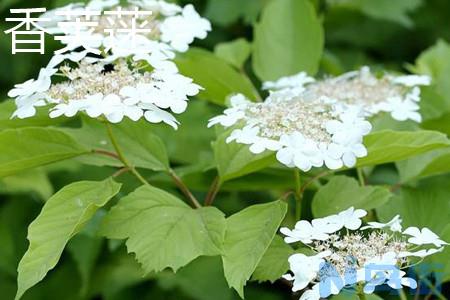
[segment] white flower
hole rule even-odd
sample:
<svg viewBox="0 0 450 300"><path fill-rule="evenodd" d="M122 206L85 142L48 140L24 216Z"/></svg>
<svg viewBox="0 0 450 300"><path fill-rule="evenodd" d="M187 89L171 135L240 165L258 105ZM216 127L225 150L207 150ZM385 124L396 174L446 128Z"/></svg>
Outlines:
<svg viewBox="0 0 450 300"><path fill-rule="evenodd" d="M346 210L341 212L335 217L333 217L336 223L338 224L342 224L342 228L344 227L351 230L355 230L359 228L360 227L362 223L361 218L362 218L367 215L367 211L360 209L356 209L355 211L354 207L350 207L350 208Z"/></svg>
<svg viewBox="0 0 450 300"><path fill-rule="evenodd" d="M341 147L340 147L335 144L331 144L327 145L326 143L320 143L319 146L319 150L321 154L323 160L326 167L332 170L336 170L341 168L345 165L342 159L344 151L343 151Z"/></svg>
<svg viewBox="0 0 450 300"><path fill-rule="evenodd" d="M36 93L36 94L26 97L20 97L16 99L15 100L16 105L17 107L17 111L16 109L11 117L11 118L18 117L19 119L23 119L31 117L35 115L36 113L36 107L42 106L46 106L45 99L45 95L41 93Z"/></svg>
<svg viewBox="0 0 450 300"><path fill-rule="evenodd" d="M238 109L232 108L230 108L225 110L223 115L217 116L210 119L208 123L208 128L209 128L217 124L219 124L225 127L229 127L235 124L241 119L245 117L245 113L242 111Z"/></svg>
<svg viewBox="0 0 450 300"><path fill-rule="evenodd" d="M128 105L133 105L137 104L141 102L145 102L145 100L153 90L153 86L150 84L145 83L141 83L134 86L127 86L123 87L120 91L120 95L124 97L124 103Z"/></svg>
<svg viewBox="0 0 450 300"><path fill-rule="evenodd" d="M172 16L182 12L182 8L179 6L173 3L169 3L161 0L137 0L133 1L129 1L129 2L138 6L145 9L152 11L159 11L162 15L167 16Z"/></svg>
<svg viewBox="0 0 450 300"><path fill-rule="evenodd" d="M323 258L330 255L330 252L324 252L318 254L314 256L307 256L300 253L290 256L288 260L290 265L290 269L294 275L287 274L282 277L287 280L294 281L293 284L292 291L296 292L303 289L317 276L321 266L325 260Z"/></svg>
<svg viewBox="0 0 450 300"><path fill-rule="evenodd" d="M223 114L215 117L210 120L208 127L219 124L225 127L237 126L227 138L227 142L235 141L239 143L249 145L252 153L258 154L266 150L276 151L277 160L288 167L296 167L304 171L308 171L313 167L321 167L325 164L329 169L338 169L343 166L352 167L356 164L356 159L367 155L367 151L363 144L363 137L369 133L372 126L361 117L361 111L354 107L337 105L325 99L306 100L292 93L273 92L263 103L253 103L241 95L233 96L232 101L232 106L225 110Z"/></svg>
<svg viewBox="0 0 450 300"><path fill-rule="evenodd" d="M323 229L319 223L314 223L315 220L313 220L312 224L307 221L302 220L297 222L293 231L285 227L281 228L280 231L282 234L286 235L285 239L284 239L286 243L292 243L300 241L305 244L309 244L314 240L325 240L329 238L329 236Z"/></svg>
<svg viewBox="0 0 450 300"><path fill-rule="evenodd" d="M146 110L144 114L145 119L149 122L154 123L158 123L163 122L171 126L175 129L177 129L179 123L173 115L159 108L152 104L140 104L139 106L142 108Z"/></svg>
<svg viewBox="0 0 450 300"><path fill-rule="evenodd" d="M159 0L137 0L128 2L139 9L153 12L151 16L138 18L136 26L150 30L149 31L131 35L120 31L124 28L124 24L128 24L127 28L129 29L133 16L121 16L121 22L111 22L111 18L103 13L99 16L92 16L89 21L96 22L101 25L94 28L87 26L80 29L59 26L60 22L66 21L64 17L56 14L62 11L73 10L79 11L90 10L103 12L105 10L117 10L120 4L119 0L94 0L85 4L81 3L73 4L44 13L43 17L50 18L53 22L41 22L37 24L51 34L63 34L74 38L61 40L65 46L60 52L75 51L78 47L83 47L93 53L98 54L103 53L106 58L112 53L113 59L135 55L135 60L146 60L157 69L174 72L175 65L166 58L163 52L158 50L156 46L143 43L144 41L162 44L173 50L185 52L196 37L203 40L211 29L211 25L209 21L199 16L192 5L188 5L183 8L175 4ZM113 35L103 30L105 26L114 31Z"/></svg>
<svg viewBox="0 0 450 300"><path fill-rule="evenodd" d="M285 135L281 137L280 142L283 148L278 151L276 155L277 159L282 163L288 166L295 166L304 171L309 171L313 167L321 167L323 164L323 160L317 144L313 141L309 139L305 139L301 133L296 132L289 136Z"/></svg>
<svg viewBox="0 0 450 300"><path fill-rule="evenodd" d="M393 219L386 223L372 222L368 222L368 226L361 227L361 230L372 229L382 229L388 227L393 232L401 232L402 228L402 220L399 215L396 215Z"/></svg>
<svg viewBox="0 0 450 300"><path fill-rule="evenodd" d="M68 103L62 103L57 105L51 109L49 114L50 118L56 118L61 116L72 117L76 115L79 111L81 111L84 106L84 102L80 101L71 101Z"/></svg>
<svg viewBox="0 0 450 300"><path fill-rule="evenodd" d="M336 166L342 166L342 164L349 168L355 167L358 158L367 156L367 151L365 147L362 143L353 143L349 142L345 144L338 144L334 143L329 145L328 152L332 154L332 157L337 157L341 158L342 163L336 163Z"/></svg>
<svg viewBox="0 0 450 300"><path fill-rule="evenodd" d="M410 119L420 123L421 119L418 103L420 100L420 85L429 85L431 80L428 76L413 75L403 76L395 76L387 74L379 78L373 74L368 67L364 67L357 71L352 71L334 78L328 78L318 81L301 85L297 85L304 89L303 95L308 99L324 98L329 99L341 104L358 107L362 109L367 117L372 116L381 112L390 112L393 118L399 121L404 121Z"/></svg>
<svg viewBox="0 0 450 300"><path fill-rule="evenodd" d="M373 293L376 287L380 285L384 284L389 277L389 273L394 270L398 270L396 266L397 261L397 257L396 253L392 252L387 252L380 256L379 255L367 260L364 265L361 269L357 270L357 282L367 282L364 287L364 293L369 294Z"/></svg>
<svg viewBox="0 0 450 300"><path fill-rule="evenodd" d="M325 125L328 132L333 135L333 141L339 144L343 144L343 145L351 143L360 142L362 137L363 136L369 134L372 128L371 124L363 119L360 115L361 113L360 109L353 107L343 108L342 106L338 106L338 109L343 111L339 115L339 120L332 120L328 121Z"/></svg>
<svg viewBox="0 0 450 300"><path fill-rule="evenodd" d="M343 223L339 215L332 215L322 218L320 218L312 220L312 223L314 227L317 231L325 233L330 234L334 233L342 229L344 225L344 221Z"/></svg>
<svg viewBox="0 0 450 300"><path fill-rule="evenodd" d="M259 137L258 135L260 128L251 126L246 126L245 128L239 129L234 130L231 134L226 140L227 144L233 141L244 144L250 145L249 149L252 153L256 154L260 154L266 150L270 150L274 151L280 149L280 144L276 141L271 139Z"/></svg>
<svg viewBox="0 0 450 300"><path fill-rule="evenodd" d="M49 68L41 68L39 75L37 79L31 79L21 84L16 84L14 88L8 92L8 97L14 98L18 97L22 97L24 98L32 96L33 94L46 92L50 88L51 84L51 78L57 71L57 69Z"/></svg>
<svg viewBox="0 0 450 300"><path fill-rule="evenodd" d="M331 272L334 274L330 274L322 275L319 284L319 293L321 298L326 298L330 296L331 295L337 295L341 291L345 284L344 280L342 279L340 275L334 272ZM330 266L327 266L325 263L323 269L325 269Z"/></svg>
<svg viewBox="0 0 450 300"><path fill-rule="evenodd" d="M398 97L394 97L389 99L384 103L379 106L383 111L390 112L392 117L396 120L401 121L405 121L409 119L417 122L421 122L422 118L419 112L420 107L417 103L412 101L408 99L404 100Z"/></svg>
<svg viewBox="0 0 450 300"><path fill-rule="evenodd" d="M144 36L138 35L134 37L127 35L122 35L118 36L109 36L104 39L103 44L106 49L110 49L112 54L106 57L104 61L112 62L119 58L132 57L135 62L144 60L157 70L159 70L171 73L177 73L178 69L173 61L169 61L175 57L175 54L169 45L156 41L150 40Z"/></svg>
<svg viewBox="0 0 450 300"><path fill-rule="evenodd" d="M426 75L407 75L403 76L400 76L394 77L391 79L393 83L398 84L404 85L409 87L413 87L421 85L423 85L427 86L431 84L431 77L430 77Z"/></svg>
<svg viewBox="0 0 450 300"><path fill-rule="evenodd" d="M175 73L158 70L148 71L139 71L133 63L129 64L125 59L119 59L110 63L86 57L86 52L77 52L63 55L57 55L53 57L46 68L41 69L39 78L18 86L10 92L10 96L17 96L16 101L17 109L12 117L26 118L36 114L35 106L50 106L49 113L51 118L63 116L72 117L79 113L84 113L93 118L104 116L111 124L120 122L126 117L136 122L143 117L148 121L154 123L164 122L175 128L179 125L177 121L166 109L178 114L184 112L187 108L189 96L194 96L200 91L201 87L192 82L190 78ZM77 62L78 67L73 68L68 65L60 66L60 73L67 80L52 84L51 77L57 71L56 66L68 60Z"/></svg>
<svg viewBox="0 0 450 300"><path fill-rule="evenodd" d="M279 79L276 81L272 81L264 82L263 85L263 89L268 90L280 90L288 88L289 89L294 89L300 93L303 89L304 85L315 81L315 79L311 77L308 76L306 72L301 72L297 74L292 76L287 77L283 77Z"/></svg>
<svg viewBox="0 0 450 300"><path fill-rule="evenodd" d="M420 230L419 228L415 227L409 227L402 233L411 236L408 240L408 242L417 245L433 244L437 247L441 247L443 245L448 245L448 243L442 240L433 232L429 229L425 227Z"/></svg>
<svg viewBox="0 0 450 300"><path fill-rule="evenodd" d="M188 50L189 44L191 44L195 38L203 39L206 38L208 31L211 31L211 25L209 21L199 16L199 15L195 10L193 5L189 4L184 7L181 15L172 16L165 19L160 27L161 35L161 40L170 44L176 51L184 52Z"/></svg>
<svg viewBox="0 0 450 300"><path fill-rule="evenodd" d="M230 99L231 107L225 110L223 115L221 115L211 118L208 123L208 128L209 128L217 124L219 124L225 127L229 127L235 125L237 122L245 117L245 110L248 105L250 101L246 99L244 95L240 94L236 94L238 95L233 95Z"/></svg>
<svg viewBox="0 0 450 300"><path fill-rule="evenodd" d="M101 11L105 9L105 8L109 8L117 5L120 4L120 0L91 0L86 6L86 7L88 10L97 11Z"/></svg>
<svg viewBox="0 0 450 300"><path fill-rule="evenodd" d="M74 12L78 11L82 12L84 8L84 4L80 2L76 3L71 3L65 6L61 7L51 10L46 11L45 13L40 16L40 19L46 19L49 21L40 21L36 22L36 24L50 34L62 34L63 32L60 26L59 27L57 23L66 21L66 16L57 14L57 12L71 11Z"/></svg>
<svg viewBox="0 0 450 300"><path fill-rule="evenodd" d="M168 72L161 72L157 71L152 75L155 80L154 85L155 89L162 93L166 98L157 97L153 102L156 105L161 108L170 108L174 113L179 114L185 111L187 107L188 96L194 96L198 94L202 88L198 85L194 83L192 79L179 74L175 74Z"/></svg>
<svg viewBox="0 0 450 300"><path fill-rule="evenodd" d="M413 279L408 277L404 277L406 274L406 272L398 270L397 271L393 271L388 273L389 274L386 282L391 288L396 289L400 289L404 287L402 286L406 286L412 289L416 289L417 287L417 282Z"/></svg>
<svg viewBox="0 0 450 300"><path fill-rule="evenodd" d="M312 284L312 289L305 291L301 298L315 300L338 294L344 287L353 288L363 287L364 294L372 294L378 286L385 284L394 289L401 289L404 285L414 289L418 286L414 279L405 277L406 273L400 269L410 266L408 257L425 257L442 251L444 247L437 249L424 249L414 252L417 244L446 244L425 228L421 230L412 226L403 233L414 237L408 239L400 233L393 236L391 232L383 231L388 228L395 232L401 231L401 220L399 216L395 216L391 221L385 224L371 221L368 226L361 228L361 218L366 215L367 211L351 208L337 214L313 220L309 222L304 220L298 222L293 230L281 227L280 231L284 234L286 243L301 242L317 254L309 256L302 254L295 254L289 258L290 269L293 274L287 274L282 277L295 282L292 291L298 291ZM375 229L369 233L361 231L363 229ZM346 228L350 230L340 230Z"/></svg>
<svg viewBox="0 0 450 300"><path fill-rule="evenodd" d="M406 257L418 257L422 258L438 253L443 251L444 247L442 247L438 249L423 249L415 252L405 251L399 253L399 257L401 258Z"/></svg>
<svg viewBox="0 0 450 300"><path fill-rule="evenodd" d="M109 122L114 123L118 123L122 121L125 116L129 117L131 120L136 121L140 119L143 115L143 110L135 106L131 105L130 106L123 103L122 99L117 95L113 94L109 94L102 99L103 105L103 113Z"/></svg>

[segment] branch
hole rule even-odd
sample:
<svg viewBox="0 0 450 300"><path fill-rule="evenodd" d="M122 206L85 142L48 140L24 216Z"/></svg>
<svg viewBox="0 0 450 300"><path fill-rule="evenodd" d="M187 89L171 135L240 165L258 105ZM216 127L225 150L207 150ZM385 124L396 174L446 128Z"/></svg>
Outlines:
<svg viewBox="0 0 450 300"><path fill-rule="evenodd" d="M199 208L202 207L201 205L195 197L190 191L188 187L186 186L182 180L174 171L175 170L170 169L169 172L170 175L175 183L178 187L183 193L192 203L195 208Z"/></svg>
<svg viewBox="0 0 450 300"><path fill-rule="evenodd" d="M213 181L206 197L205 202L205 206L211 206L213 203L219 191L221 186L220 181L218 176L216 176Z"/></svg>

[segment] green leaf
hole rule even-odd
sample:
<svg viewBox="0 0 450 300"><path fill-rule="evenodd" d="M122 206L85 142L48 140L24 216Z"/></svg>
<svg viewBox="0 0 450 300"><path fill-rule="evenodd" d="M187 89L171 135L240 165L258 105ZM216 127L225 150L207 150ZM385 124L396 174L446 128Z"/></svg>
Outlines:
<svg viewBox="0 0 450 300"><path fill-rule="evenodd" d="M430 261L434 264L435 264L439 276L443 276L439 279L443 281L441 282L446 282L450 281L450 264L446 263L450 261L450 247L446 246L442 252L434 255L430 257ZM439 235L441 239L449 243L450 239L450 224L445 227L445 228Z"/></svg>
<svg viewBox="0 0 450 300"><path fill-rule="evenodd" d="M287 244L284 241L280 236L275 236L272 242L259 263L252 276L252 279L260 282L269 281L273 283L289 270L289 266L288 259L295 251Z"/></svg>
<svg viewBox="0 0 450 300"><path fill-rule="evenodd" d="M392 198L387 204L382 206L377 209L377 214L382 222L387 222L393 217L398 214L402 217L404 227L412 226L419 227L427 227L439 234L447 226L450 219L450 199L448 194L450 183L450 176L441 176L439 177L431 178L420 181L417 187L403 187L398 196Z"/></svg>
<svg viewBox="0 0 450 300"><path fill-rule="evenodd" d="M354 178L343 176L335 176L324 186L320 188L314 196L312 204L312 210L315 217L322 217L337 213L352 207L369 210L379 207L385 204L392 196L390 192L387 188L371 186L367 186L361 187Z"/></svg>
<svg viewBox="0 0 450 300"><path fill-rule="evenodd" d="M280 201L276 201L271 203L251 206L229 217L226 222L227 226L225 240L223 257L224 271L229 286L234 288L243 299L244 297L244 287L257 267L272 241L287 211L287 204Z"/></svg>
<svg viewBox="0 0 450 300"><path fill-rule="evenodd" d="M414 179L446 173L450 172L450 147L447 148L435 150L412 158L404 161L399 162L396 164L400 174L401 182L404 183Z"/></svg>
<svg viewBox="0 0 450 300"><path fill-rule="evenodd" d="M246 1L238 0L215 0L213 1L208 1L206 11L206 17L214 23L223 26L227 26L235 22L240 18L244 19L245 23L249 24L253 24L256 20L262 8L268 0L244 0Z"/></svg>
<svg viewBox="0 0 450 300"><path fill-rule="evenodd" d="M17 276L17 266L24 252L26 251L28 244L26 240L27 232L27 227L31 221L38 213L40 209L40 203L31 199L10 199L9 201L2 197L0 208L0 274L3 273L8 275L14 285L14 290L12 296L7 299L13 299L17 287L15 283Z"/></svg>
<svg viewBox="0 0 450 300"><path fill-rule="evenodd" d="M80 231L83 227L92 217L98 209L103 206L115 195L119 192L121 185L110 179L100 182L85 181L71 184L63 188L47 201L38 217L32 223L29 227L28 236L30 243L29 247L19 264L18 269L18 290L16 295L16 299L20 299L24 292L44 278L48 271L52 269L57 263L65 246L71 237Z"/></svg>
<svg viewBox="0 0 450 300"><path fill-rule="evenodd" d="M447 121L450 119L450 113L447 113L438 118L426 121L421 124L421 127L428 130L432 130L439 131L446 134L446 135L450 136L450 122Z"/></svg>
<svg viewBox="0 0 450 300"><path fill-rule="evenodd" d="M214 53L219 57L226 61L238 69L242 69L244 64L250 56L251 52L251 45L247 40L243 38L239 38L231 42L223 43L218 44L215 48Z"/></svg>
<svg viewBox="0 0 450 300"><path fill-rule="evenodd" d="M439 106L441 110L441 115L450 111L450 83L448 79L450 76L450 44L440 39L436 44L422 53L416 61L416 66L412 69L417 73L431 75L433 79L433 87L441 98L442 102L433 101L434 104Z"/></svg>
<svg viewBox="0 0 450 300"><path fill-rule="evenodd" d="M438 92L436 86L425 86L421 88L421 96L420 94L421 99L419 103L420 105L420 113L422 116L422 123L416 124L423 127L422 124L429 121L441 118L445 112L450 112L450 97L446 98Z"/></svg>
<svg viewBox="0 0 450 300"><path fill-rule="evenodd" d="M165 290L173 290L178 287L180 289L187 295L196 300L211 300L212 295L214 295L214 300L230 300L235 299L235 294L228 286L224 276L222 263L220 257L199 257L188 265L180 269L176 274L170 271L162 272L157 274L158 284Z"/></svg>
<svg viewBox="0 0 450 300"><path fill-rule="evenodd" d="M330 300L358 300L360 299L356 292L353 290L342 290L339 294L331 297ZM365 299L370 300L382 300L384 299L375 294L366 294L365 297Z"/></svg>
<svg viewBox="0 0 450 300"><path fill-rule="evenodd" d="M447 175L422 180L416 187L403 187L398 196L392 198L390 202L383 206L377 209L377 215L381 222L387 222L396 215L400 215L403 220L402 224L404 229L410 226L419 227L428 227L446 242L450 242L450 230L448 222L450 219L450 199L448 195L450 183L450 177ZM443 281L450 280L450 269L447 263L450 254L449 247L445 247L444 252L432 256L426 260L427 264L425 270L419 266L417 270L422 273L423 272L428 273L434 271L443 276Z"/></svg>
<svg viewBox="0 0 450 300"><path fill-rule="evenodd" d="M100 256L102 248L103 242L101 238L84 234L79 234L74 237L70 241L67 246L67 250L69 251L77 265L78 270L80 274L82 283L81 292L83 296L87 293L90 282L97 258Z"/></svg>
<svg viewBox="0 0 450 300"><path fill-rule="evenodd" d="M187 111L177 117L182 125L176 131L172 128L165 125L159 125L155 126L154 131L164 142L167 148L171 161L184 164L190 164L201 161L202 163L206 161L213 162L213 156L211 148L211 140L215 140L215 134L214 130L209 129L204 125L209 122L207 121L221 112L215 110L215 107L204 101L192 101L188 106Z"/></svg>
<svg viewBox="0 0 450 300"><path fill-rule="evenodd" d="M31 118L21 119L15 118L11 120L11 117L16 108L15 102L11 100L7 100L0 104L0 130L27 127L37 127L44 126L57 125L62 123L67 122L68 118L63 117L52 119L48 116L48 108L37 108L37 114Z"/></svg>
<svg viewBox="0 0 450 300"><path fill-rule="evenodd" d="M283 76L292 75L304 70L309 74L313 75L317 72L323 49L324 41L324 35L321 23L317 17L313 7L309 0L273 0L264 8L260 22L256 25L254 30L253 67L256 73L261 80L275 80Z"/></svg>
<svg viewBox="0 0 450 300"><path fill-rule="evenodd" d="M373 133L365 137L364 142L368 151L368 156L360 159L358 159L357 166L365 166L381 164L402 160L436 149L446 147L450 145L450 142L444 134L432 131L416 131L412 132L402 131L395 131L387 130Z"/></svg>
<svg viewBox="0 0 450 300"><path fill-rule="evenodd" d="M41 169L32 169L13 175L6 177L0 179L0 193L19 193L34 192L38 194L42 199L48 199L53 193L53 187L45 171Z"/></svg>
<svg viewBox="0 0 450 300"><path fill-rule="evenodd" d="M72 138L60 130L45 128L24 128L22 129L13 129L0 132L0 177L11 175L26 169L32 168L75 157L83 154L90 153L87 149L83 147Z"/></svg>
<svg viewBox="0 0 450 300"><path fill-rule="evenodd" d="M114 125L112 129L115 136L126 157L133 166L158 171L168 170L169 166L169 161L164 144L160 138L151 131L152 125L144 121L140 122L134 122L130 120L123 120L120 124ZM94 119L88 118L83 118L83 127L76 129L65 129L65 132L72 136L86 147L90 149L111 151L115 152L114 148L108 137L106 126ZM101 155L91 155L80 158L81 162L92 165L101 166L114 166L119 167L123 165L119 160Z"/></svg>
<svg viewBox="0 0 450 300"><path fill-rule="evenodd" d="M242 93L250 99L256 99L255 89L251 81L245 76L236 70L225 61L207 50L196 48L191 48L188 52L179 55L176 59L177 66L179 67L181 73L194 79L194 81L205 89L197 96L201 99L209 101L220 105L224 105L226 98L231 94Z"/></svg>
<svg viewBox="0 0 450 300"><path fill-rule="evenodd" d="M148 280L150 276L145 276L140 266L133 257L132 255L127 254L125 248L121 248L110 255L109 255L104 259L102 259L96 267L92 276L90 287L91 287L89 295L93 298L98 295L102 295L102 299L113 299L116 294L125 288L133 286Z"/></svg>
<svg viewBox="0 0 450 300"><path fill-rule="evenodd" d="M412 27L413 23L411 19L408 15L411 12L415 10L422 4L422 0L398 0L394 1L388 0L379 0L375 1L371 0L360 0L360 8L362 12L371 17L378 19L390 21L395 22L407 27Z"/></svg>
<svg viewBox="0 0 450 300"><path fill-rule="evenodd" d="M277 162L276 161L274 152L266 151L260 154L254 154L250 152L248 145L239 144L235 142L227 143L226 140L230 133L230 130L221 134L213 145L216 163L221 181L223 182L249 174L265 168Z"/></svg>
<svg viewBox="0 0 450 300"><path fill-rule="evenodd" d="M157 272L169 267L175 271L201 255L212 256L221 254L225 228L225 217L218 209L212 207L193 209L176 197L162 190L153 187L143 186L122 199L105 217L100 231L107 237L114 239L127 239L126 243L128 251L136 254L136 258L142 265L146 273Z"/></svg>

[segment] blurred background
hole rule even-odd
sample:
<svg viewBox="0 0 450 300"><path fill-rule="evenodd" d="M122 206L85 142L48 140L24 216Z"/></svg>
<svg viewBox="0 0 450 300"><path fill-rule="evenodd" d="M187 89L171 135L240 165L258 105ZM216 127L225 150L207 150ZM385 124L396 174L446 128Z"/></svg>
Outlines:
<svg viewBox="0 0 450 300"><path fill-rule="evenodd" d="M425 125L433 129L433 120L448 116L450 97L450 0L311 0L323 24L325 32L325 49L318 74L338 74L366 65L381 69L408 72L418 67L430 69L438 83L438 88L424 93L444 106L424 107ZM160 274L143 277L137 264L120 243L106 242L87 231L71 240L57 268L50 272L46 279L25 295L24 299L39 300L58 299L165 299L220 300L239 299L237 295L228 288L223 277L219 258L206 258L198 259L175 275L168 271ZM30 171L20 175L0 179L0 300L13 299L16 288L16 267L27 247L26 237L28 224L37 216L44 201L62 186L74 181L84 179L100 179L112 173L110 169L84 166L75 162L58 164ZM6 95L13 85L37 76L39 69L46 64L58 45L50 36L46 37L46 54L24 53L12 55L11 36L3 32L17 24L4 21L11 16L9 8L45 7L49 9L65 5L73 1L60 0L50 1L0 0L0 129L16 124L8 120L13 108ZM213 51L218 44L241 38L253 41L253 25L257 22L261 12L270 0L198 0L194 1L178 1L179 5L193 3L200 14L212 21L213 29L207 39L195 42L195 46L202 47ZM214 132L204 130L205 121L220 109L195 99L181 121L191 130L180 129L176 134L177 139L189 142L189 149L179 149L176 145L168 144L171 155L181 167L187 161L206 161L212 156L209 143L214 137ZM269 176L273 176L270 184L281 190L289 186L282 174L256 174L253 181L261 184L248 185L252 191L245 194L234 190L232 183L226 188L227 201L217 201L225 212L230 213L248 205L248 199L274 199L278 196L261 192ZM289 287L280 282L257 284L251 282L246 290L247 299L263 300L295 299L299 296L292 296ZM206 192L204 182L208 182L214 175L207 172L202 172L186 180L199 193ZM397 180L391 167L381 167L371 181L384 183ZM245 69L257 88L261 85L252 71L251 62L246 62ZM175 135L159 127L162 136ZM155 177L163 186L167 179ZM123 180L131 182L133 187L133 179L125 176ZM450 133L450 128L439 128L443 132ZM442 293L450 295L447 286ZM385 299L398 297L386 294ZM416 63L420 57L424 63ZM234 187L238 187L240 182L235 182ZM440 261L447 266L449 261Z"/></svg>

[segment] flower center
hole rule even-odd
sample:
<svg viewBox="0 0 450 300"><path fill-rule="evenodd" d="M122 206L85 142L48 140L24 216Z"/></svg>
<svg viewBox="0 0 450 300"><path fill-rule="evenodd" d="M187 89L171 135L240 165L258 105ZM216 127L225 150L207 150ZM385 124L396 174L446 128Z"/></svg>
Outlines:
<svg viewBox="0 0 450 300"><path fill-rule="evenodd" d="M327 251L331 251L332 255L324 259L329 263L332 264L339 274L343 275L350 270L348 268L361 268L370 260L376 257L381 257L385 254L390 252L399 253L407 250L407 243L400 239L394 238L383 232L373 232L366 237L358 233L354 233L342 236L335 234L331 235L330 239L325 241L316 241L313 246L316 251L320 252Z"/></svg>
<svg viewBox="0 0 450 300"><path fill-rule="evenodd" d="M295 132L300 132L306 137L318 142L329 142L332 136L325 130L325 123L336 118L331 105L319 100L305 101L297 97L290 100L281 100L273 97L262 103L253 103L248 106L245 114L245 118L248 124L257 125L260 129L260 136L272 139L278 139L285 134L289 135Z"/></svg>
<svg viewBox="0 0 450 300"><path fill-rule="evenodd" d="M390 98L397 97L403 97L407 90L403 87L398 85L394 85L386 78L379 79L370 73L363 73L350 79L336 78L327 79L312 84L307 87L306 98L316 98L325 97L354 105L371 105L383 102Z"/></svg>
<svg viewBox="0 0 450 300"><path fill-rule="evenodd" d="M104 65L99 63L93 64L82 61L78 68L72 68L66 65L61 67L60 70L69 81L53 84L48 93L53 100L60 102L71 100L80 100L84 99L88 96L100 93L104 95L113 94L119 95L121 89L125 86L135 86L141 83L151 83L155 81L150 72L139 73L135 68L131 69L126 61L122 60L113 66L111 65Z"/></svg>

